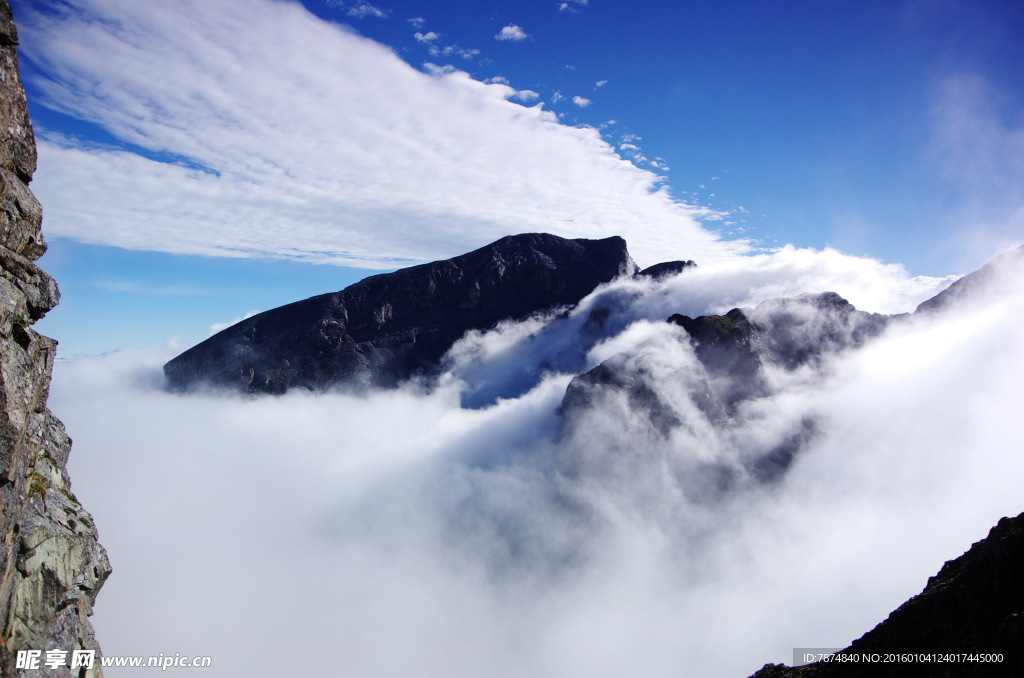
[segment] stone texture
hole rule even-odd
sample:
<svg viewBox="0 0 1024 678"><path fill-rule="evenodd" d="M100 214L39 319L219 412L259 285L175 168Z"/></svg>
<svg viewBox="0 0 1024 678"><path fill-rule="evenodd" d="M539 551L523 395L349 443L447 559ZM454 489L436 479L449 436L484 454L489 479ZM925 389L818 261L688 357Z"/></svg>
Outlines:
<svg viewBox="0 0 1024 678"><path fill-rule="evenodd" d="M221 332L171 360L163 368L171 386L180 390L205 385L237 388L249 392L282 393L295 386L312 389L341 388L392 387L408 378L435 370L446 351L468 330L489 328L505 319L518 319L559 306L575 304L602 283L637 271L622 238L568 240L548 234L525 234L505 237L487 246L461 256L367 278L339 292L321 295L256 315Z"/></svg>
<svg viewBox="0 0 1024 678"><path fill-rule="evenodd" d="M4 0L0 4L0 99L6 104L0 108L0 166L13 173L25 184L29 183L36 167L36 146L27 108L24 104L24 94L18 69L17 42L17 32L9 4Z"/></svg>
<svg viewBox="0 0 1024 678"><path fill-rule="evenodd" d="M46 251L41 231L42 209L27 187L35 168L35 144L17 68L17 35L8 3L0 0L0 245L0 541L0 672L3 676L42 675L40 671L17 670L15 659L18 650L81 649L100 651L89 620L95 597L111 570L105 551L98 543L94 520L73 495L65 465L72 444L61 423L46 407L56 342L36 333L30 326L58 303L59 293L55 282L33 263ZM102 676L98 663L93 671L72 673L69 667L42 672L54 676Z"/></svg>

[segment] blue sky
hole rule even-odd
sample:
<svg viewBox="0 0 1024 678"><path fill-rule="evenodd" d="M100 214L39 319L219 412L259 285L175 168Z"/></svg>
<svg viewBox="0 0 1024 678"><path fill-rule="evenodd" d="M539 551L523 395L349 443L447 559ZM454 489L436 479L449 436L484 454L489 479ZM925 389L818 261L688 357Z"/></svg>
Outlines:
<svg viewBox="0 0 1024 678"><path fill-rule="evenodd" d="M719 3L651 2L305 2L177 2L159 6L122 0L12 3L21 34L22 73L41 150L33 189L45 207L44 230L52 247L41 263L60 283L65 299L38 327L60 341L63 355L204 339L211 326L313 294L339 289L369 273L458 254L512 232L542 230L576 238L623 234L640 264L685 257L706 264L790 244L903 264L912 277L970 272L1024 233L1024 8L1012 2Z"/></svg>

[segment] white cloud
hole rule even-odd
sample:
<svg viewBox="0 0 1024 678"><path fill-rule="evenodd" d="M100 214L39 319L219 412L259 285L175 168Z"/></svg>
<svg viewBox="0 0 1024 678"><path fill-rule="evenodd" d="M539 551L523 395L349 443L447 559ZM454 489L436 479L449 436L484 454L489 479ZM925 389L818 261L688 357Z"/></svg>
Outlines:
<svg viewBox="0 0 1024 678"><path fill-rule="evenodd" d="M569 0L565 2L561 2L558 6L558 10L561 12L568 12L575 13L579 11L575 6L585 6L588 4L588 0Z"/></svg>
<svg viewBox="0 0 1024 678"><path fill-rule="evenodd" d="M419 29L423 28L425 24L425 19L421 17L414 17L416 18L411 18L407 20L414 28Z"/></svg>
<svg viewBox="0 0 1024 678"><path fill-rule="evenodd" d="M431 31L426 33L416 32L413 37L419 42L426 44L428 44L436 40L440 37L437 33Z"/></svg>
<svg viewBox="0 0 1024 678"><path fill-rule="evenodd" d="M231 257L269 256L382 268L457 255L512 232L545 231L569 237L625 236L637 260L649 264L682 249L705 262L744 249L721 241L698 223L709 212L673 201L656 176L622 161L596 131L560 125L554 115L508 101L510 87L481 83L454 69L416 71L385 47L316 18L294 3L253 0L243 14L228 0L145 3L99 0L68 5L59 13L26 9L19 18L23 58L34 60L50 78L34 82L42 104L101 125L114 136L144 149L149 156L179 158L178 165L125 151L95 148L39 130L40 164L32 188L47 207L46 226L48 235L128 248Z"/></svg>
<svg viewBox="0 0 1024 678"><path fill-rule="evenodd" d="M1006 321L1024 314L1024 289L948 316L900 325L877 342L785 384L783 391L740 413L726 430L697 426L662 440L638 440L635 420L607 418L597 434L575 434L555 443L555 413L569 375L547 373L532 390L479 410L460 409L457 380L426 393L413 388L358 397L294 393L278 398L170 394L159 389L159 367L171 351L125 352L59 363L49 404L75 440L70 461L75 493L93 513L116 571L100 593L93 620L106 655L167 654L212 655L219 676L263 675L270 667L303 675L322 672L324 655L295 647L333 647L331 670L340 675L613 676L748 675L769 661L787 661L794 646L843 646L922 588L944 561L960 554L1003 515L1020 513L1019 376L1024 368L1024 325ZM829 251L789 250L739 263L692 270L661 283L619 281L584 302L609 309L605 341L589 353L594 360L628 349L667 389L693 376L694 358L663 321L666 307L693 314L722 302L843 286L870 299L908 299L928 293L898 268ZM727 463L808 415L821 423L783 481L764 492L745 485L709 504L680 471L710 463ZM458 365L484 379L514 376L501 360L532 368L551 363L558 345L576 346L586 313L516 324L466 339ZM579 455L586 476L555 475L551 467L566 454ZM262 642L267 619L285 619L271 643ZM681 396L683 414L697 414Z"/></svg>
<svg viewBox="0 0 1024 678"><path fill-rule="evenodd" d="M495 35L495 39L501 41L512 41L517 42L525 40L530 37L522 28L514 24L510 24L510 25L503 27L499 33Z"/></svg>
<svg viewBox="0 0 1024 678"><path fill-rule="evenodd" d="M352 3L338 2L337 5L346 10L346 15L359 18L371 17L385 19L389 17L390 11L382 9L371 4L364 2Z"/></svg>
<svg viewBox="0 0 1024 678"><path fill-rule="evenodd" d="M541 96L537 92L530 90L520 90L515 93L514 97L524 102L528 102L537 100Z"/></svg>
<svg viewBox="0 0 1024 678"><path fill-rule="evenodd" d="M241 321L252 317L262 312L258 310L250 310L243 316L239 316L228 322L211 324L208 336L212 336L236 324Z"/></svg>
<svg viewBox="0 0 1024 678"><path fill-rule="evenodd" d="M573 103L581 108L589 106L591 104L591 100L578 95L573 97Z"/></svg>
<svg viewBox="0 0 1024 678"><path fill-rule="evenodd" d="M595 89L600 88L607 84L609 80L600 80L595 83Z"/></svg>
<svg viewBox="0 0 1024 678"><path fill-rule="evenodd" d="M480 49L463 48L456 44L441 47L432 44L428 51L432 56L455 57L459 57L465 59L472 59L480 54Z"/></svg>
<svg viewBox="0 0 1024 678"><path fill-rule="evenodd" d="M858 309L880 313L898 313L912 310L922 301L932 296L955 280L957 276L941 277L917 276L911 277L902 265L885 263L869 258L853 257L828 248L822 251L795 248L788 245L774 252L698 267L688 290L696 304L700 298L709 305L702 311L725 312L736 306L752 306L766 298L796 296L805 292L834 291L853 303ZM695 282L706 274L716 282L705 287ZM698 293L697 289L706 289L705 293Z"/></svg>

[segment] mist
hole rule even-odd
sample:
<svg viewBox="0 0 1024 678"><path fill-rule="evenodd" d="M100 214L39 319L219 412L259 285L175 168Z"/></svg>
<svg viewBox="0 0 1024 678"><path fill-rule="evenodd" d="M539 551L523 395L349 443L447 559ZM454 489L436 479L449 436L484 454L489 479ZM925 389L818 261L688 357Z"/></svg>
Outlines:
<svg viewBox="0 0 1024 678"><path fill-rule="evenodd" d="M468 335L450 351L440 380L366 395L297 393L255 398L223 393L171 394L163 390L160 366L177 352L170 347L76 359L56 367L50 405L74 440L70 469L76 494L93 514L115 570L97 599L94 624L105 655L211 655L216 676L321 673L346 676L747 676L767 662L790 662L793 647L842 647L874 626L1003 516L1020 513L1019 376L1024 370L1024 284L929 317L905 317L862 345L793 369L766 365L764 392L722 417L711 416L699 397L708 379L680 327L663 322L671 313L717 313L777 297L834 290L865 311L907 312L950 281L909 277L902 269L835 253L788 249L654 281L619 280L598 289L576 308ZM605 361L637 371L665 409L658 421L613 389L596 390L585 409L558 414L571 379ZM794 439L796 452L784 472L767 478L756 473L758 459Z"/></svg>

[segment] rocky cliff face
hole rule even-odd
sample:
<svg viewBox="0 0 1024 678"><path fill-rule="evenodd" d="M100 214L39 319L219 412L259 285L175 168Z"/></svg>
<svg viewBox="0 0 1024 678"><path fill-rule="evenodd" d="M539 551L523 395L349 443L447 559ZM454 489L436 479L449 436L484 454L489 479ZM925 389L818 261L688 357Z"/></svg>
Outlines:
<svg viewBox="0 0 1024 678"><path fill-rule="evenodd" d="M297 386L318 390L333 387L393 386L415 375L433 370L446 351L469 329L487 329L504 319L519 319L556 306L576 304L600 284L637 270L622 238L569 240L546 234L523 234L504 238L478 250L444 261L435 262L367 278L341 291L314 297L256 315L223 331L168 362L163 369L172 387L182 389L203 385L228 386L251 392L280 393Z"/></svg>
<svg viewBox="0 0 1024 678"><path fill-rule="evenodd" d="M72 444L61 423L46 407L56 342L33 331L30 326L58 303L57 284L33 263L47 249L40 230L42 210L27 186L37 165L34 138L18 73L17 34L9 4L0 0L0 275L0 537L4 546L0 552L0 670L3 676L39 675L39 671L16 669L17 650L67 650L99 650L88 619L97 593L111 571L105 551L98 543L93 519L73 495L65 466ZM55 676L103 675L98 667L85 673L66 667L46 673Z"/></svg>

